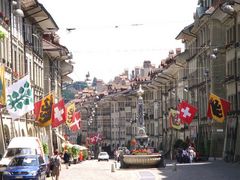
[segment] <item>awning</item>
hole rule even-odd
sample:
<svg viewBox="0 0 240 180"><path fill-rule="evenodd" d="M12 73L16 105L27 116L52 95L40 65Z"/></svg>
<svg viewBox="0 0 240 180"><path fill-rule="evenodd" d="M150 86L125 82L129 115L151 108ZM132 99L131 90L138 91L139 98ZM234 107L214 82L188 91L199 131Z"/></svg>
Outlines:
<svg viewBox="0 0 240 180"><path fill-rule="evenodd" d="M64 137L58 132L55 130L52 131L61 139L61 140L66 141Z"/></svg>
<svg viewBox="0 0 240 180"><path fill-rule="evenodd" d="M73 147L73 143L72 145L69 141L66 141L62 143L62 146L63 148L67 146L67 147L71 147L69 148Z"/></svg>
<svg viewBox="0 0 240 180"><path fill-rule="evenodd" d="M47 39L43 39L42 44L43 42L43 50L47 52L52 56L50 57L58 57L62 56L62 51L63 53L62 47L52 43L51 42L46 40Z"/></svg>
<svg viewBox="0 0 240 180"><path fill-rule="evenodd" d="M61 64L61 76L65 76L73 72L73 68L74 68L72 64L65 61L62 61Z"/></svg>
<svg viewBox="0 0 240 180"><path fill-rule="evenodd" d="M73 83L73 79L71 77L67 76L63 76L62 79L63 84L64 83L68 83L69 84Z"/></svg>
<svg viewBox="0 0 240 180"><path fill-rule="evenodd" d="M71 148L74 147L81 151L83 150L87 150L88 148L87 147L76 144L72 144L68 141L66 141L62 143L62 146L63 148L66 147L66 146Z"/></svg>
<svg viewBox="0 0 240 180"><path fill-rule="evenodd" d="M87 147L76 144L73 145L73 146L80 150L87 150L88 148Z"/></svg>
<svg viewBox="0 0 240 180"><path fill-rule="evenodd" d="M59 29L57 25L52 17L49 13L44 7L43 5L34 0L22 0L22 3L21 3L23 11L24 11L25 18L28 17L29 17L33 18L34 24L38 24L42 29L44 31L54 31L54 32L58 30Z"/></svg>

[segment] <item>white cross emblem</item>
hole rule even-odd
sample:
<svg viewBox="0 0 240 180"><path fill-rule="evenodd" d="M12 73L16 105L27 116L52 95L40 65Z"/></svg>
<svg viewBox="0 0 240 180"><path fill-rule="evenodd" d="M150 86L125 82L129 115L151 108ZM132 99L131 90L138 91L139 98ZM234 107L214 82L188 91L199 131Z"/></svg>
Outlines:
<svg viewBox="0 0 240 180"><path fill-rule="evenodd" d="M101 139L100 134L96 134L98 135L96 136L95 137L96 142L100 141Z"/></svg>
<svg viewBox="0 0 240 180"><path fill-rule="evenodd" d="M95 136L93 137L91 137L90 140L93 144L95 141Z"/></svg>
<svg viewBox="0 0 240 180"><path fill-rule="evenodd" d="M183 113L183 117L186 118L187 116L191 117L191 113L189 113L190 108L188 107L184 108L186 109L182 108L181 111Z"/></svg>
<svg viewBox="0 0 240 180"><path fill-rule="evenodd" d="M79 122L82 120L78 120L74 119L76 120L69 126L71 127L76 125L79 130L80 127Z"/></svg>
<svg viewBox="0 0 240 180"><path fill-rule="evenodd" d="M58 107L56 107L54 108L54 112L55 120L56 118L59 122L63 120L62 114L63 116L64 111L62 108L60 111Z"/></svg>

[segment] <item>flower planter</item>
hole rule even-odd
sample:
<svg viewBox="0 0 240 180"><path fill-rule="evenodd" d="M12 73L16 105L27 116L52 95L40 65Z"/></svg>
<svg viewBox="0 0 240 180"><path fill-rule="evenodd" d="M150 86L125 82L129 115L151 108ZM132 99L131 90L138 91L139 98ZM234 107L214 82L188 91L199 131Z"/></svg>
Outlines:
<svg viewBox="0 0 240 180"><path fill-rule="evenodd" d="M73 159L73 164L77 164L77 159Z"/></svg>

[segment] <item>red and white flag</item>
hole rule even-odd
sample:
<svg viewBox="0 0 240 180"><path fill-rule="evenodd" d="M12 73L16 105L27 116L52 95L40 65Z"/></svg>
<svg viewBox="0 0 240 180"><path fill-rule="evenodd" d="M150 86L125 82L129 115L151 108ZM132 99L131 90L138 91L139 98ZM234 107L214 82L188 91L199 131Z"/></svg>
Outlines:
<svg viewBox="0 0 240 180"><path fill-rule="evenodd" d="M102 135L98 133L96 134L91 135L90 140L90 144L96 144L102 140Z"/></svg>
<svg viewBox="0 0 240 180"><path fill-rule="evenodd" d="M65 113L66 113L64 104L64 100L62 98L59 102L53 105L54 113L53 115L52 128L54 128L58 126L66 121L66 117Z"/></svg>
<svg viewBox="0 0 240 180"><path fill-rule="evenodd" d="M81 117L80 112L74 112L72 122L69 126L69 128L73 131L78 131L80 128Z"/></svg>
<svg viewBox="0 0 240 180"><path fill-rule="evenodd" d="M186 101L182 101L178 106L179 112L179 117L182 121L184 123L190 124L195 116L196 111L197 113L197 108L187 103Z"/></svg>

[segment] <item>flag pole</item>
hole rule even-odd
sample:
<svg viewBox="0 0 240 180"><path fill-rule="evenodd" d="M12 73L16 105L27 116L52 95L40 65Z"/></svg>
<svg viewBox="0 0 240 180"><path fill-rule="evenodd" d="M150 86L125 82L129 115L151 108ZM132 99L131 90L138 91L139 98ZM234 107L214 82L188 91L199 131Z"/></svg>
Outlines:
<svg viewBox="0 0 240 180"><path fill-rule="evenodd" d="M48 93L44 94L43 93L43 97L37 101L40 101L45 97L52 93L53 97L54 95L55 97L54 90L50 91Z"/></svg>
<svg viewBox="0 0 240 180"><path fill-rule="evenodd" d="M5 151L5 147L6 149L5 144L6 146L5 141L5 137L4 128L2 114L2 109L3 105L1 105L6 103L6 97L5 99L6 92L5 75L5 67L2 63L0 67L1 68L0 73L1 71L1 76L0 80L2 84L1 100L0 101L1 101L0 108L0 119L1 123L0 130L2 138L3 150L3 152L0 152L3 154ZM5 89L3 89L4 87Z"/></svg>
<svg viewBox="0 0 240 180"><path fill-rule="evenodd" d="M1 123L0 130L2 138L3 148L3 152L0 153L4 153L6 148L6 141L5 137L4 126L2 116L2 107L0 107L0 117Z"/></svg>

